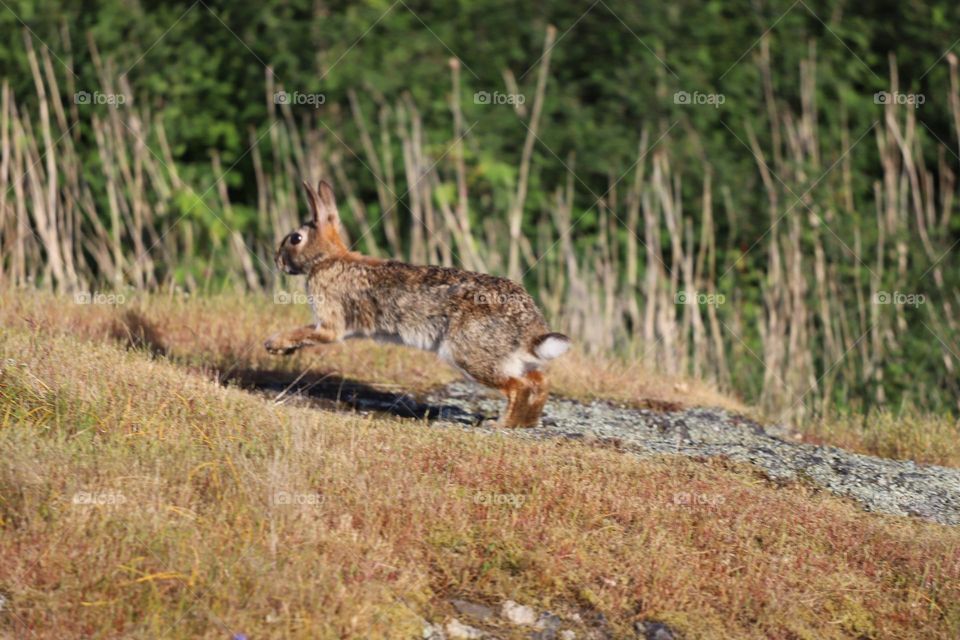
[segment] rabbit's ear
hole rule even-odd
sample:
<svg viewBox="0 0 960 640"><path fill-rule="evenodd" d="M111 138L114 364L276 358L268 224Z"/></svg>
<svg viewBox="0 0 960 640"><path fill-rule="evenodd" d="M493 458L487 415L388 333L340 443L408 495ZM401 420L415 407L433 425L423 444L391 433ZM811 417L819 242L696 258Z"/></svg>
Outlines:
<svg viewBox="0 0 960 640"><path fill-rule="evenodd" d="M306 191L308 203L311 215L311 221L318 225L321 218L320 204L319 197L316 191L312 188L308 182L304 181L302 183Z"/></svg>
<svg viewBox="0 0 960 640"><path fill-rule="evenodd" d="M303 184L307 193L311 214L311 221L319 228L330 225L337 226L339 222L339 215L332 186L324 180L321 180L318 185L318 189L314 190L305 180Z"/></svg>
<svg viewBox="0 0 960 640"><path fill-rule="evenodd" d="M334 193L333 188L326 180L321 180L316 191L318 206L315 212L315 222L319 225L324 224L337 225L339 222L339 214Z"/></svg>

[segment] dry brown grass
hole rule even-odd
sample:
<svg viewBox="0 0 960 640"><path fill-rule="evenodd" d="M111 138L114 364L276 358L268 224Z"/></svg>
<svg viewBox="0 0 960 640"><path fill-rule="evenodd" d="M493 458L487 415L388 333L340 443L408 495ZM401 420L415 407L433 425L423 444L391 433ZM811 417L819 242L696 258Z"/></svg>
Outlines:
<svg viewBox="0 0 960 640"><path fill-rule="evenodd" d="M924 463L960 467L960 420L948 415L930 415L911 409L897 413L882 411L872 413L868 416L845 416L826 419L804 426L803 441L820 444L824 443L863 453L898 459L909 459Z"/></svg>
<svg viewBox="0 0 960 640"><path fill-rule="evenodd" d="M9 600L0 631L19 637L223 638L237 631L254 638L417 637L423 617L440 622L453 613L446 598L457 595L495 604L506 597L556 611L603 612L621 638L635 619L664 619L693 638L955 638L960 631L960 530L871 514L801 485L776 487L743 468L678 459L638 460L615 452L555 442L535 443L427 427L421 423L276 406L236 389L222 387L183 364L86 338L99 308L65 309L54 319L48 304L22 299L4 307L0 350L0 591ZM220 339L241 355L249 341L283 321L274 310L262 329L241 321L242 303L195 301L148 308L175 353L179 343L172 318L218 316L219 321L203 332L180 321L199 363ZM410 363L387 350L375 362L379 373L409 371ZM708 497L710 506L676 506L674 496L684 491ZM512 495L521 507L486 505L476 496ZM301 505L280 504L282 495L298 496ZM86 495L108 504L83 504Z"/></svg>
<svg viewBox="0 0 960 640"><path fill-rule="evenodd" d="M273 297L229 294L196 298L155 294L131 294L122 306L74 304L73 298L32 291L28 293L0 290L0 325L35 327L53 333L68 333L98 339L111 338L166 352L172 359L228 375L242 369L272 370L297 374L308 368L370 383L402 387L414 393L459 379L461 375L431 354L401 347L354 341L307 350L288 358L270 356L262 347L264 339L275 331L307 323L312 319L307 305L275 304ZM574 351L551 367L551 382L554 393L577 398L602 398L637 406L714 406L747 413L748 407L705 382L651 372L640 365ZM143 334L155 334L154 344Z"/></svg>

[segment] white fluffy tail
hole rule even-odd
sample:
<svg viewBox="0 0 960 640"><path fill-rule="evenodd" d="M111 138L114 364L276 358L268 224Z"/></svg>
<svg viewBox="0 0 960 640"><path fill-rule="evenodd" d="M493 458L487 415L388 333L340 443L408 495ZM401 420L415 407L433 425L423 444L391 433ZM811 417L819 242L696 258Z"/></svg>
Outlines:
<svg viewBox="0 0 960 640"><path fill-rule="evenodd" d="M542 360L551 360L562 355L569 349L571 342L567 336L559 333L547 333L535 339L532 346L531 351L536 357Z"/></svg>

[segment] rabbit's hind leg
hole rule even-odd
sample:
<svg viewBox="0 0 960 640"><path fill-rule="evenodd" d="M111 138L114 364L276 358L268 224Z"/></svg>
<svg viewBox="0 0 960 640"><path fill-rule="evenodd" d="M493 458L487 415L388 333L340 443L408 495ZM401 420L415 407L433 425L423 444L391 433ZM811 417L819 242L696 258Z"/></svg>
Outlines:
<svg viewBox="0 0 960 640"><path fill-rule="evenodd" d="M491 349L489 345L471 335L462 333L453 333L439 348L438 355L455 366L472 379L487 387L499 390L507 398L507 407L497 422L498 427L525 427L536 426L547 398L547 387L542 372L529 368L529 359L516 350L506 353L499 349Z"/></svg>
<svg viewBox="0 0 960 640"><path fill-rule="evenodd" d="M548 397L548 391L543 374L538 371L529 371L521 377L508 379L500 388L501 392L507 397L507 406L499 424L505 427L532 427L537 426L544 406Z"/></svg>

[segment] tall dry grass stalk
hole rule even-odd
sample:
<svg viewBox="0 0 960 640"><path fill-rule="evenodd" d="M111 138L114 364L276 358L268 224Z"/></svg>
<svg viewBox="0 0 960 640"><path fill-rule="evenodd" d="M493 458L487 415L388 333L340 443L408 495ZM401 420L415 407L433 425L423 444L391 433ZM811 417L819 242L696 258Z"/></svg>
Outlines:
<svg viewBox="0 0 960 640"><path fill-rule="evenodd" d="M213 185L194 185L181 178L160 116L134 101L129 85L90 45L103 92L127 96L124 106L80 111L61 91L48 52L25 38L39 109L26 111L4 82L0 113L0 282L15 285L39 283L67 292L99 284L159 287L173 283L184 256L203 256L229 268L238 286L253 290L281 286L270 257L277 238L298 223L301 179L329 178L336 184L356 247L373 254L500 273L534 283L551 320L594 351L623 351L671 374L692 373L730 387L754 387L762 406L795 419L825 412L835 395L855 386L870 388L870 402L884 403L884 355L902 348L903 308L873 303L882 290L915 291L908 269L908 236L917 235L941 300L924 305L925 323L944 340L934 345L951 373L958 348L946 339L960 334L953 307L960 299L945 283L941 255L948 246L956 186L954 173L941 152L937 166L927 166L915 110L886 105L883 118L865 133L844 128L842 148L827 148L818 134L818 106L815 100L816 50L801 64L801 109L795 113L774 95L768 40L762 41L758 58L770 128L765 144L749 122L732 135L754 158L767 197L769 230L732 262L718 256L717 227L742 228L749 221L729 204L732 185L714 184L715 169L705 162L697 200L683 200L683 177L672 167L669 128L644 128L637 142L637 161L621 180L611 175L606 193L594 194L575 176L575 157L563 160L570 171L543 211L531 211L526 199L546 91L554 30L548 30L531 108L516 107L526 131L515 187L505 211L485 209L471 193L466 146L471 136L459 102L462 90L459 64L450 63L452 128L448 145L427 144L422 116L412 98L349 94L349 116L360 135L354 148L319 115L298 121L290 104L275 104L272 97L280 88L268 70L265 85L269 122L249 135L249 157L256 181L256 224L238 228L224 177L233 167L212 156ZM856 228L851 235L843 219L855 210L850 150L873 139L879 150L882 171L872 189L880 241L867 247ZM94 133L99 181L86 179L76 133L81 120ZM756 254L766 258L758 311L745 304L756 285L741 272L742 263ZM375 176L376 208L364 200L352 177L361 167ZM585 214L595 214L597 241L585 247L575 241ZM960 129L957 61L950 55L950 107ZM189 271L178 280L192 290L203 286ZM574 206L578 195L593 203L587 210ZM891 60L891 89L898 89L896 66ZM751 367L760 373L754 385L743 372Z"/></svg>

